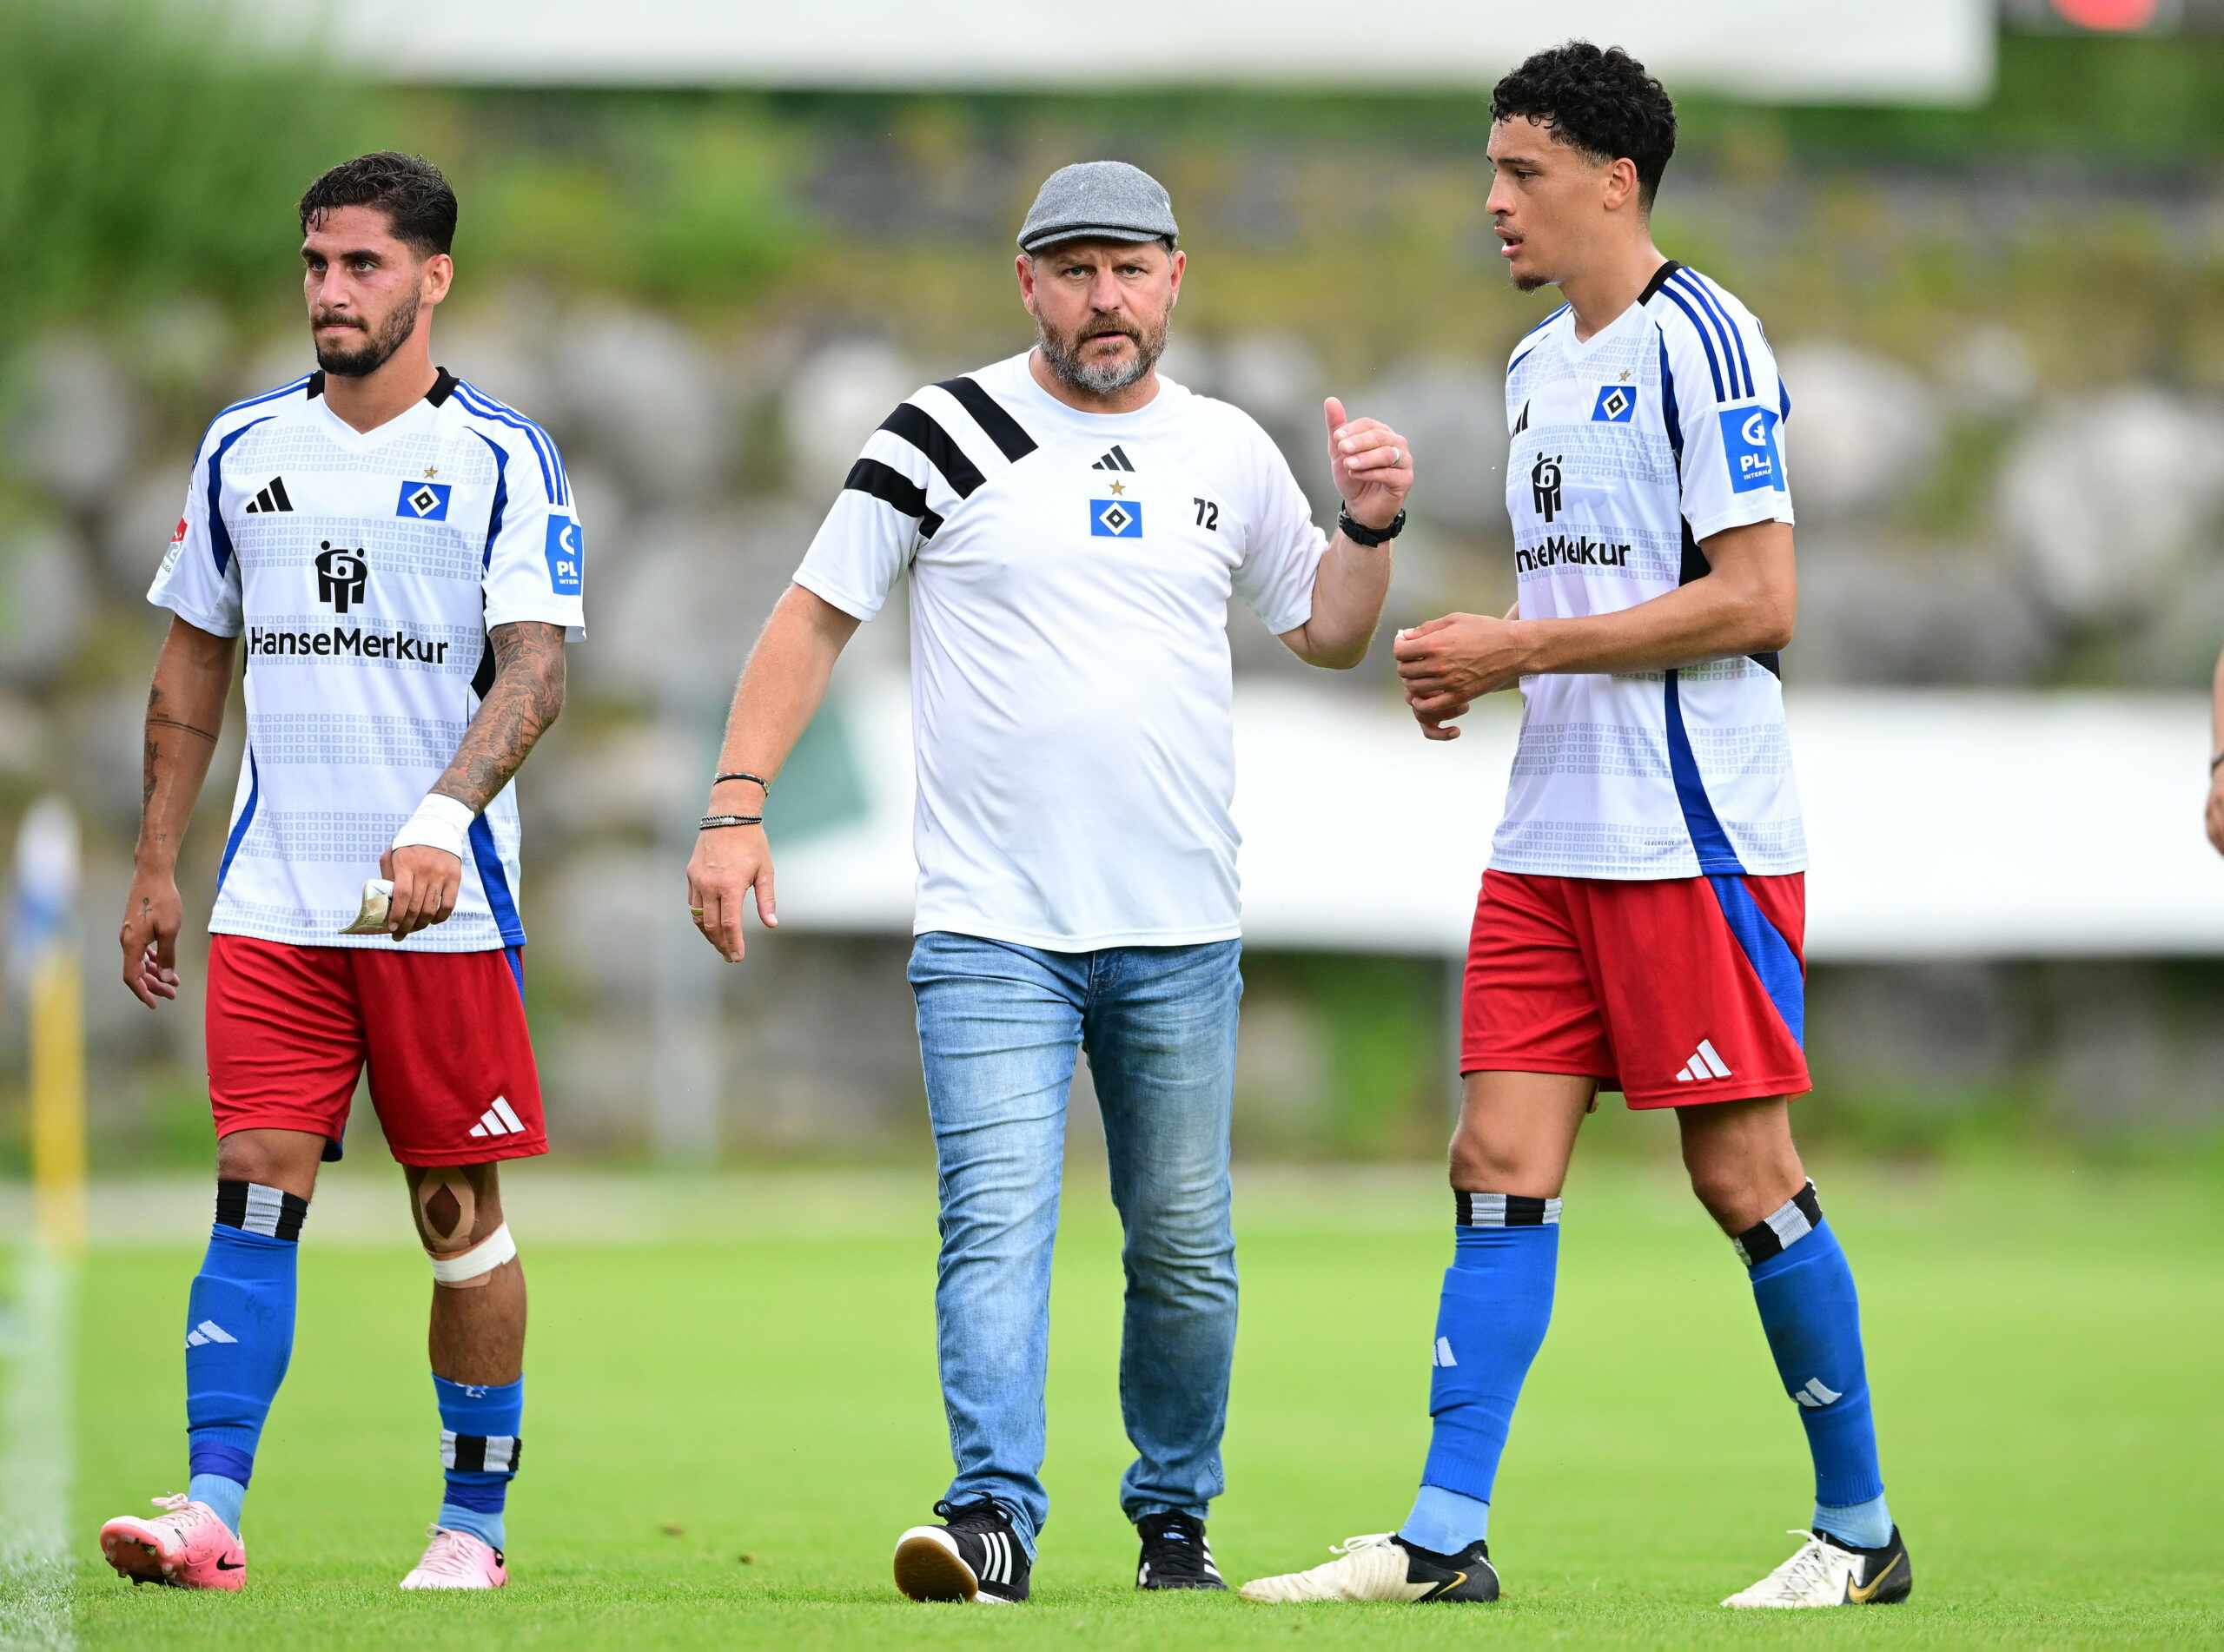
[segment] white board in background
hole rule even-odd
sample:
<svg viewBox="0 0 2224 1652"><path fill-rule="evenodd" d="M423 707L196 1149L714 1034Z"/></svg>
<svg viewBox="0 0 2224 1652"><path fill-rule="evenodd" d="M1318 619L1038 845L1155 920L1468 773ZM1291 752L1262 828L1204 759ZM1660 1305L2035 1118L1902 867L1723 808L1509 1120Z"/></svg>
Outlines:
<svg viewBox="0 0 2224 1652"><path fill-rule="evenodd" d="M2207 705L2199 695L1811 691L1791 694L1792 743L1810 838L1809 956L1818 961L1954 957L2224 955L2224 866L2201 831L2208 739ZM1255 945L1441 954L1461 948L1514 748L1514 704L1505 697L1472 715L1465 738L1446 746L1425 743L1395 705L1295 684L1247 682L1237 690L1238 797L1247 935ZM845 711L870 808L865 819L783 852L775 829L784 927L906 934L911 919L911 767L907 696L901 677L868 677L845 686Z"/></svg>
<svg viewBox="0 0 2224 1652"><path fill-rule="evenodd" d="M1989 0L1711 0L1691 5L1653 0L1572 0L1547 9L1507 0L1407 0L1393 7L1355 8L1344 0L1133 0L1115 9L1043 5L1037 0L824 0L804 5L736 0L386 0L379 5L336 5L326 0L235 0L255 34L287 41L321 35L354 69L375 78L430 84L744 86L819 89L1100 90L1168 85L1285 85L1344 89L1487 87L1528 52L1575 36L1626 46L1677 91L1706 89L1767 102L1968 103L1982 100L1992 84L1995 18Z"/></svg>

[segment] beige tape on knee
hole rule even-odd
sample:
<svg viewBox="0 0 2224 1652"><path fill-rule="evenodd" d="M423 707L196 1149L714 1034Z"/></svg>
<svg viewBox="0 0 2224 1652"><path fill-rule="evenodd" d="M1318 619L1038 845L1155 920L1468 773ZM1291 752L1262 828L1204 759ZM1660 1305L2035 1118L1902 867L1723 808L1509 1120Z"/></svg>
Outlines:
<svg viewBox="0 0 2224 1652"><path fill-rule="evenodd" d="M486 1285L493 1271L517 1256L517 1250L506 1221L475 1246L455 1253L428 1252L436 1284L454 1288L473 1288Z"/></svg>

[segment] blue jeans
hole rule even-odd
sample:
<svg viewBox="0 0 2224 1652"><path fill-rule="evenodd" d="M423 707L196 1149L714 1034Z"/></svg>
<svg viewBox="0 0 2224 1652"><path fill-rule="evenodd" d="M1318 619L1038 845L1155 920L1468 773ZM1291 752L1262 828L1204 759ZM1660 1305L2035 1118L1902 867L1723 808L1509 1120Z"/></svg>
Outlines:
<svg viewBox="0 0 2224 1652"><path fill-rule="evenodd" d="M956 1472L947 1497L958 1503L989 1496L1009 1506L1029 1555L1049 1513L1042 1469L1051 1261L1059 1206L1066 1113L1076 1048L1086 1048L1105 1125L1112 1195L1123 1221L1126 1290L1120 1386L1124 1426L1138 1456L1122 1478L1121 1504L1129 1518L1175 1509L1201 1517L1224 1485L1220 1453L1236 1320L1237 1282L1230 1216L1229 1133L1241 980L1239 942L1062 954L948 933L919 935L910 964L939 1173L938 1361Z"/></svg>

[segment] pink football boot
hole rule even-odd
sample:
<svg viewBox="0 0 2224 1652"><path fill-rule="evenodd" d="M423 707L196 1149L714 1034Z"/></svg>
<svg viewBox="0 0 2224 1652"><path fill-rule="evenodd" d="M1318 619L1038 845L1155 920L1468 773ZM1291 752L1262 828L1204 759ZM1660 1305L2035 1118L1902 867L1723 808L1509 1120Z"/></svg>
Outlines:
<svg viewBox="0 0 2224 1652"><path fill-rule="evenodd" d="M422 1558L400 1583L402 1589L490 1589L502 1588L507 1582L503 1554L474 1536L436 1526L427 1528L431 1541Z"/></svg>
<svg viewBox="0 0 2224 1652"><path fill-rule="evenodd" d="M246 1560L242 1542L208 1506L180 1494L152 1499L154 1505L168 1512L151 1519L124 1516L109 1521L102 1529L99 1541L106 1560L136 1585L145 1582L184 1588L239 1590L244 1583Z"/></svg>

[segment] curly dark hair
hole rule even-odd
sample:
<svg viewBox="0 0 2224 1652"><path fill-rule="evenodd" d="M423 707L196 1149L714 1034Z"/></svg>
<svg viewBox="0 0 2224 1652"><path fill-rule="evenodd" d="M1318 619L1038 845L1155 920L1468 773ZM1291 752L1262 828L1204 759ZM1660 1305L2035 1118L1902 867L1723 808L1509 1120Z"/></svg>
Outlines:
<svg viewBox="0 0 2224 1652"><path fill-rule="evenodd" d="M1531 56L1495 85L1491 107L1493 120L1530 118L1548 128L1557 140L1603 162L1628 157L1636 168L1642 205L1649 208L1675 146L1676 119L1673 103L1662 83L1620 47L1601 48L1577 39Z"/></svg>
<svg viewBox="0 0 2224 1652"><path fill-rule="evenodd" d="M456 195L439 169L422 158L390 150L367 154L334 166L314 181L301 197L299 208L301 228L306 233L330 210L365 205L386 213L391 233L422 258L451 251L458 215Z"/></svg>

